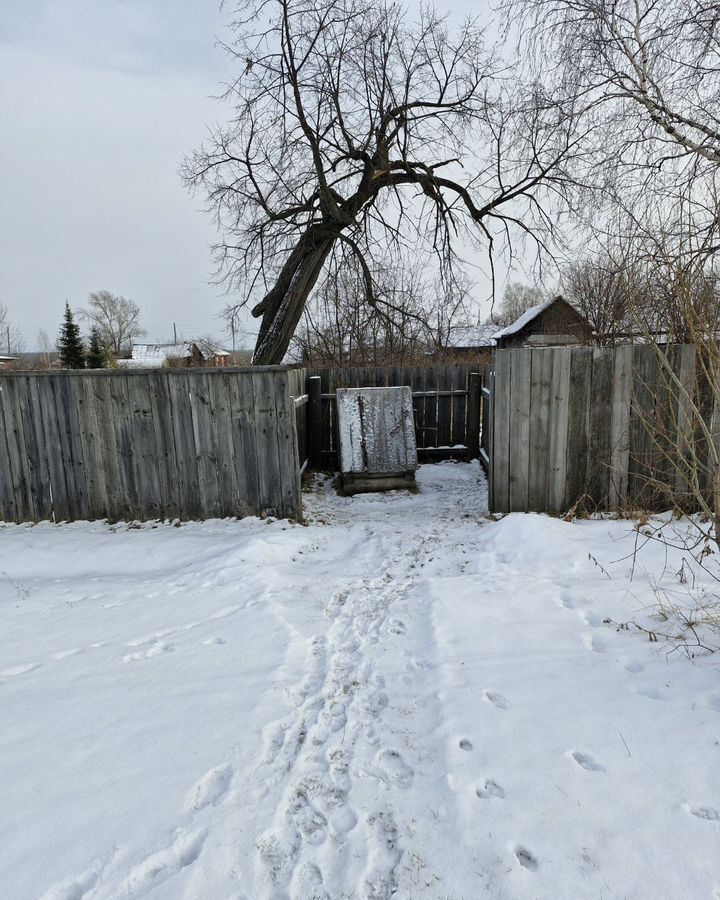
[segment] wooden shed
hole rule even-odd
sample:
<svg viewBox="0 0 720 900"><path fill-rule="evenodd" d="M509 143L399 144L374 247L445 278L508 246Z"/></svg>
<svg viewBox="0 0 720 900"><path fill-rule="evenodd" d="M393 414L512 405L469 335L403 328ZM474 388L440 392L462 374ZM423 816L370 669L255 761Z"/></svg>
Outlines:
<svg viewBox="0 0 720 900"><path fill-rule="evenodd" d="M412 487L415 481L415 471L417 467L417 456L411 388L407 387L337 388L336 395L341 478L345 493L354 493Z"/></svg>
<svg viewBox="0 0 720 900"><path fill-rule="evenodd" d="M514 322L493 334L498 349L525 347L566 346L588 344L592 338L592 330L586 319L569 303L563 298L559 296L551 300L530 308Z"/></svg>

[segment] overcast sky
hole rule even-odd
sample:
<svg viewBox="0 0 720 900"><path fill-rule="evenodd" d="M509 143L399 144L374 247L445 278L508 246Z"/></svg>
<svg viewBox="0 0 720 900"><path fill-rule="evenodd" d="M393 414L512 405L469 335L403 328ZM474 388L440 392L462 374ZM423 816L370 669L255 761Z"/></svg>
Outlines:
<svg viewBox="0 0 720 900"><path fill-rule="evenodd" d="M128 296L140 304L148 341L172 337L173 322L186 338L222 331L216 315L228 299L221 289L209 284L211 273L209 246L216 235L207 217L201 211L202 197L190 198L178 178L179 160L201 140L207 124L224 117L223 107L211 98L230 71L230 59L215 45L225 20L215 0L0 0L0 303L7 305L11 321L20 327L28 349L36 349L41 328L55 341L66 298L74 309L83 305L90 291L105 289Z"/></svg>

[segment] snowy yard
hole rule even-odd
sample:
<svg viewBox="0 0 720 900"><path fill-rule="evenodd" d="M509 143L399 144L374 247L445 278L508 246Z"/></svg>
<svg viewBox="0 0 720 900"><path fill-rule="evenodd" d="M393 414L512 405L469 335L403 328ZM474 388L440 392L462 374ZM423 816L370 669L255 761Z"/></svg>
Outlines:
<svg viewBox="0 0 720 900"><path fill-rule="evenodd" d="M0 895L8 900L184 900L351 900L426 900L629 898L720 898L720 660L713 656L691 661L636 632L618 631L602 619L628 620L653 601L652 579L677 587L678 559L655 543L642 550L631 582L633 526L625 521L566 522L537 515L510 515L496 523L485 516L485 483L476 465L446 464L419 469L419 493L339 498L322 479L305 497L309 525L247 520L136 527L93 524L0 527L0 771Z"/></svg>

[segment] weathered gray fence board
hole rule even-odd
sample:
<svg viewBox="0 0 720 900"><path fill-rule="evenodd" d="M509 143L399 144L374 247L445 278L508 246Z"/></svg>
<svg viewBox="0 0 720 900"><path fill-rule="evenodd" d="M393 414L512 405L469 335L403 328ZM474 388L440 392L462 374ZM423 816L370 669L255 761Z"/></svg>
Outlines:
<svg viewBox="0 0 720 900"><path fill-rule="evenodd" d="M567 457L568 420L569 412L569 392L571 348L559 348L553 355L553 367L551 389L551 401L554 412L554 421L550 431L547 508L551 512L560 512L565 505L565 489Z"/></svg>
<svg viewBox="0 0 720 900"><path fill-rule="evenodd" d="M589 433L590 390L592 369L592 349L579 347L571 349L568 408L568 426L566 476L563 504L565 497L573 503L588 493L586 480Z"/></svg>
<svg viewBox="0 0 720 900"><path fill-rule="evenodd" d="M682 496L688 489L688 469L686 461L688 453L687 429L691 420L691 407L695 397L695 379L696 357L695 347L691 345L686 345L679 348L680 355L678 377L680 383L677 388L678 398L677 418L676 461L675 491Z"/></svg>
<svg viewBox="0 0 720 900"><path fill-rule="evenodd" d="M504 511L510 510L509 485L511 457L510 432L511 406L511 351L495 353L495 370L493 392L494 399L493 450L491 465L493 488L493 510Z"/></svg>
<svg viewBox="0 0 720 900"><path fill-rule="evenodd" d="M611 423L611 403L614 375L614 354L612 348L593 348L589 394L588 428L589 432L586 471L586 493L590 499L589 506L602 506L607 503L610 473Z"/></svg>
<svg viewBox="0 0 720 900"><path fill-rule="evenodd" d="M528 503L529 509L536 510L544 507L547 490L547 458L544 450L547 446L549 438L548 434L550 410L550 398L553 354L545 349L531 349L531 389L529 420L529 452Z"/></svg>
<svg viewBox="0 0 720 900"><path fill-rule="evenodd" d="M231 416L231 434L234 448L235 470L237 481L239 515L248 515L260 509L260 495L254 423L252 383L251 379L229 379L227 384L229 393Z"/></svg>
<svg viewBox="0 0 720 900"><path fill-rule="evenodd" d="M609 498L607 503L611 509L620 509L626 506L627 502L630 444L630 417L632 398L632 368L633 346L621 346L614 351L614 372L611 399L610 454Z"/></svg>
<svg viewBox="0 0 720 900"><path fill-rule="evenodd" d="M278 449L279 471L280 475L279 484L280 489L279 514L283 516L293 516L301 502L300 465L296 416L293 396L289 379L277 377L272 380L274 391L276 425L275 432Z"/></svg>
<svg viewBox="0 0 720 900"><path fill-rule="evenodd" d="M713 443L720 447L720 423L707 374L692 347L658 347L647 344L612 348L563 348L502 350L495 352L493 398L494 408L490 479L491 509L500 512L526 509L556 513L568 510L582 498L589 509L660 508L682 500L682 488L687 485L688 468L684 460L690 442L694 453L700 455L703 473L714 471L714 465L704 468L705 455L714 453ZM688 435L692 405L694 432ZM700 486L709 493L710 484ZM697 425L698 415L705 426Z"/></svg>
<svg viewBox="0 0 720 900"><path fill-rule="evenodd" d="M509 444L514 448L514 455L509 468L509 510L514 511L526 511L528 507L528 491L530 436L529 430L530 422L530 401L531 355L520 350L511 350L512 357L511 368L511 384L510 421Z"/></svg>
<svg viewBox="0 0 720 900"><path fill-rule="evenodd" d="M52 514L52 498L49 468L47 459L48 453L36 380L30 376L26 376L19 380L23 390L23 414L26 426L27 452L33 472L33 480L30 488L33 496L34 513L37 521L50 518Z"/></svg>
<svg viewBox="0 0 720 900"><path fill-rule="evenodd" d="M133 459L141 515L142 519L153 519L162 517L163 511L159 471L159 462L150 390L148 379L130 378L126 383L128 394L128 408L132 423Z"/></svg>
<svg viewBox="0 0 720 900"><path fill-rule="evenodd" d="M107 372L8 373L0 376L0 518L7 521L68 520L103 518L119 519L188 518L258 514L272 510L278 515L301 517L301 504L295 411L288 373L284 366L261 369ZM294 387L304 386L304 374L296 375Z"/></svg>

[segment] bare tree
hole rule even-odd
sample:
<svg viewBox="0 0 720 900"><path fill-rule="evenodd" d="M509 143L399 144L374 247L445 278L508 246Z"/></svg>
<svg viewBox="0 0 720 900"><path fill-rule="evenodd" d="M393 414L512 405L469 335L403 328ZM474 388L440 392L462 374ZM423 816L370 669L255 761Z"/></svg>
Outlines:
<svg viewBox="0 0 720 900"><path fill-rule="evenodd" d="M12 323L7 306L0 302L0 347L10 356L21 353L24 349L25 344L19 327Z"/></svg>
<svg viewBox="0 0 720 900"><path fill-rule="evenodd" d="M594 122L596 127L589 131L594 140L595 160L602 169L593 175L611 187L639 191L658 180L669 184L681 180L699 185L698 174L715 171L720 163L720 16L717 0L507 0L505 8L516 24L519 20L523 48L537 74L558 102L568 103L574 113Z"/></svg>
<svg viewBox="0 0 720 900"><path fill-rule="evenodd" d="M502 300L498 308L494 310L487 320L487 324L495 324L499 326L506 326L512 324L527 310L545 301L547 297L540 288L516 282L509 282L505 288Z"/></svg>
<svg viewBox="0 0 720 900"><path fill-rule="evenodd" d="M291 343L291 353L297 359L314 366L379 365L402 365L427 361L431 356L436 359L447 350L451 331L454 326L468 324L468 290L457 283L450 294L440 280L429 281L422 277L422 267L408 263L398 267L389 264L374 271L376 301L372 306L364 303L363 273L353 256L330 259L328 276L307 304L299 326Z"/></svg>
<svg viewBox="0 0 720 900"><path fill-rule="evenodd" d="M581 313L591 326L594 343L600 345L613 345L620 339L625 339L639 333L640 328L633 315L640 304L640 294L645 286L640 284L640 278L630 271L625 261L609 255L607 252L599 251L567 265L562 272L561 289L563 296Z"/></svg>
<svg viewBox="0 0 720 900"><path fill-rule="evenodd" d="M236 355L238 343L247 337L247 333L243 326L245 308L243 303L236 303L232 304L228 303L218 315L223 324L223 331L231 340L232 353Z"/></svg>
<svg viewBox="0 0 720 900"><path fill-rule="evenodd" d="M145 331L140 325L140 308L137 303L120 295L116 295L105 289L89 294L87 307L79 313L91 326L97 328L103 346L116 356L128 350L134 338L144 335Z"/></svg>
<svg viewBox="0 0 720 900"><path fill-rule="evenodd" d="M184 162L183 173L187 186L204 191L222 237L215 250L218 278L243 290L254 316L262 318L254 356L256 364L281 361L315 284L341 250L354 254L363 277L363 292L370 306L375 302L374 260L413 243L436 255L437 268L444 276L457 264L456 239L486 248L490 262L518 236L529 236L543 246L557 219L548 214L547 200L565 197L566 161L577 146L573 120L535 87L526 88L506 77L502 65L486 47L482 29L472 20L453 30L433 9L424 7L413 22L407 9L386 0L242 0L233 23L235 39L228 48L241 69L223 98L234 107L230 124L213 129L203 145Z"/></svg>

